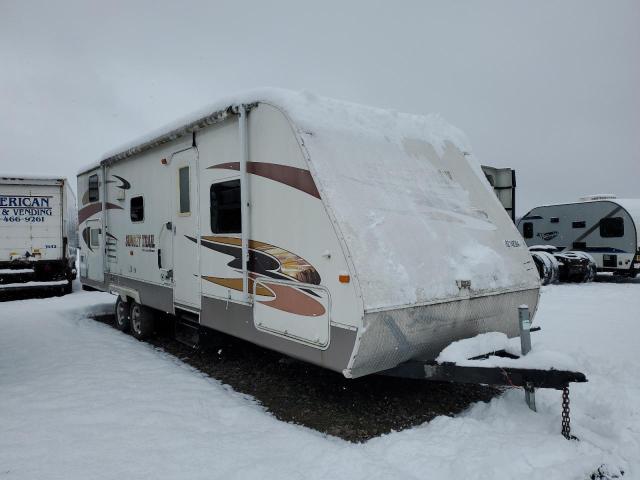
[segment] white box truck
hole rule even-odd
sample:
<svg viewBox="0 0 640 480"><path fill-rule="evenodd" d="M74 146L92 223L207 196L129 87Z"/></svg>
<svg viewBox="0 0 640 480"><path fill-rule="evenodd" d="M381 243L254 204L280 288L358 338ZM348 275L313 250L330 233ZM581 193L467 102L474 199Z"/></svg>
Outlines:
<svg viewBox="0 0 640 480"><path fill-rule="evenodd" d="M76 274L75 266L77 247L77 213L75 196L66 179L30 176L0 176L0 293L9 291L33 288L54 288L65 293L70 293Z"/></svg>

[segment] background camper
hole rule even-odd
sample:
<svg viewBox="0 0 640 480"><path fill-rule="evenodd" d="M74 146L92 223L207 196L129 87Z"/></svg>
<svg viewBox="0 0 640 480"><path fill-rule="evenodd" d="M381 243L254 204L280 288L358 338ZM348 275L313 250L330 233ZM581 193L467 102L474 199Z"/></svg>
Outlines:
<svg viewBox="0 0 640 480"><path fill-rule="evenodd" d="M595 261L598 271L611 272L621 275L635 276L640 270L640 239L638 235L640 224L640 199L618 199L611 195L585 197L579 202L541 206L533 209L520 219L518 228L528 245L551 245L558 251L579 251L588 253Z"/></svg>
<svg viewBox="0 0 640 480"><path fill-rule="evenodd" d="M434 358L449 342L492 330L518 335L517 307L525 303L535 312L540 282L529 252L474 158L463 153L464 135L437 117L400 114L298 93L268 90L230 99L117 150L78 175L81 248L80 273L84 286L119 293L116 315L119 327L141 338L153 332L154 309L173 314L196 332L209 327L353 377L386 370L412 358Z"/></svg>
<svg viewBox="0 0 640 480"><path fill-rule="evenodd" d="M77 223L76 200L67 180L63 178L56 178L0 176L0 292L31 288L56 288L68 293L72 288L72 281L76 276L75 266L77 247Z"/></svg>

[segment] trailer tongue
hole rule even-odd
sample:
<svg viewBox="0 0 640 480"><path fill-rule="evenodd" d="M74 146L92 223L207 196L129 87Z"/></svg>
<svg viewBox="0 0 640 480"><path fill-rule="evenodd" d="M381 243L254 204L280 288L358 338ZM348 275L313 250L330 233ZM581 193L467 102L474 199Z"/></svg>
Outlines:
<svg viewBox="0 0 640 480"><path fill-rule="evenodd" d="M587 382L586 376L580 372L568 369L560 357L559 366L554 365L553 359L543 356L528 355L531 351L530 333L541 329L530 327L529 308L525 304L519 308L520 342L520 354L514 352L513 348L499 348L498 346L505 335L490 333L453 343L448 347L434 360L411 360L380 373L384 375L426 380L514 387L522 387L525 392L525 401L531 410L536 411L535 396L535 388L546 388L562 390L562 435L568 439L577 439L570 433L569 384ZM477 355L477 348L484 346L489 349Z"/></svg>

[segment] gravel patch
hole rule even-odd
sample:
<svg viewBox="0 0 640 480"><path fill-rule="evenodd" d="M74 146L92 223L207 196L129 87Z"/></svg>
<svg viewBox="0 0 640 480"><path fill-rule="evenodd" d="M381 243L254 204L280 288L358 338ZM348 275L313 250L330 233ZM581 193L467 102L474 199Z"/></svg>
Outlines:
<svg viewBox="0 0 640 480"><path fill-rule="evenodd" d="M501 393L501 389L485 386L432 382L373 375L357 379L346 379L341 374L308 364L230 336L215 331L210 335L205 345L195 349L177 341L169 331L163 331L147 342L172 355L202 372L232 387L235 391L252 396L269 412L282 421L294 423L353 442L362 442L393 431L398 431L425 423L440 415L454 416L468 408L472 403L480 401L487 402ZM113 326L113 316L103 316L95 319Z"/></svg>

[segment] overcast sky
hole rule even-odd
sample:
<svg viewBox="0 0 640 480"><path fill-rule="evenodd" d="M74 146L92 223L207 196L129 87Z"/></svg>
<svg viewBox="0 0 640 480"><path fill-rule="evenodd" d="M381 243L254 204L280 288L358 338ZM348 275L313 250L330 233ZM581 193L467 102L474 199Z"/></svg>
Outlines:
<svg viewBox="0 0 640 480"><path fill-rule="evenodd" d="M75 175L78 168L95 160L114 147L230 93L261 86L309 90L318 94L411 113L437 113L466 132L474 151L484 164L514 167L518 172L518 210L520 214L537 204L572 200L589 193L610 193L640 198L640 3L636 1L423 1L210 1L56 1L0 0L0 172Z"/></svg>

